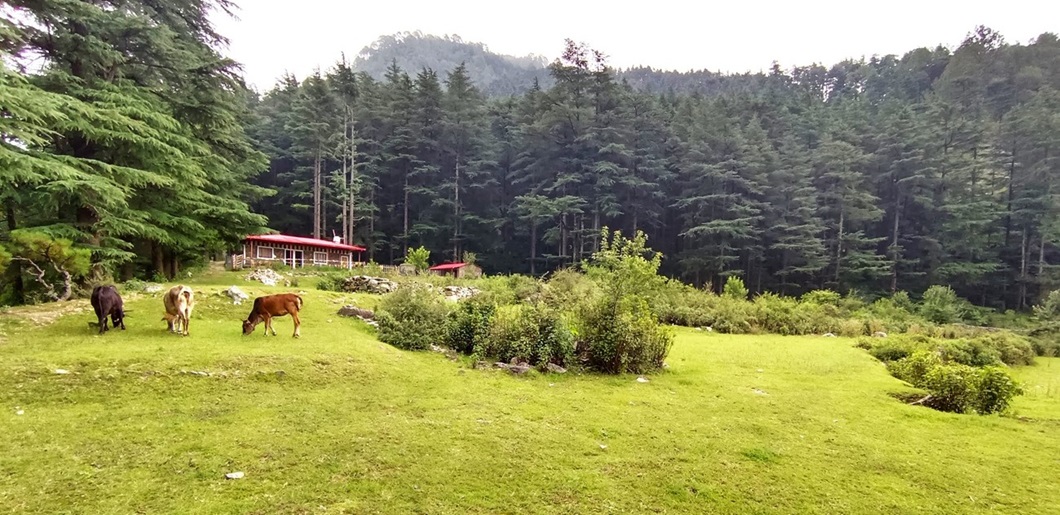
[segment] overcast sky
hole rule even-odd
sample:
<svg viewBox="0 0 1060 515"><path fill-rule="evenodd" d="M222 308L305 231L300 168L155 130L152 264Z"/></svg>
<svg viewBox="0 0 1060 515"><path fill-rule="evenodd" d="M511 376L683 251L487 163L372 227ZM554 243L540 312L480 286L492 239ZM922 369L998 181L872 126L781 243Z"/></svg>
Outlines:
<svg viewBox="0 0 1060 515"><path fill-rule="evenodd" d="M316 68L328 69L344 51L350 60L381 35L417 30L435 35L458 35L466 41L483 42L494 52L514 55L541 54L550 60L558 56L567 37L608 53L612 66L648 65L665 69L706 69L728 72L761 71L777 60L784 68L815 63L831 64L845 58L900 53L918 47L942 44L953 48L979 23L1001 32L1008 42L1026 42L1044 32L1060 32L1060 0L959 1L943 0L897 0L868 3L833 0L799 1L644 1L628 7L625 2L539 0L520 3L470 0L431 1L405 0L364 2L356 0L239 0L238 19L217 17L218 29L232 41L227 53L243 64L248 83L263 92L286 70L301 78Z"/></svg>

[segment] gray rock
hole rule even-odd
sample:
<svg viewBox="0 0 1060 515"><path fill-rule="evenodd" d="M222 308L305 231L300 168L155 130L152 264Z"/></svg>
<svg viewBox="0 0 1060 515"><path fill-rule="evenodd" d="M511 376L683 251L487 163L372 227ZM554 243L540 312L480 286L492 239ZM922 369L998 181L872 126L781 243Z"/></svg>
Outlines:
<svg viewBox="0 0 1060 515"><path fill-rule="evenodd" d="M244 472L238 471L234 472L233 472L225 474L226 479L241 479L245 476Z"/></svg>
<svg viewBox="0 0 1060 515"><path fill-rule="evenodd" d="M239 288L233 285L227 289L222 291L222 294L228 297L233 301L233 305L239 305L245 300L249 299L249 296Z"/></svg>
<svg viewBox="0 0 1060 515"><path fill-rule="evenodd" d="M557 365L553 363L548 363L546 367L547 371L553 373L557 373L561 374L567 372L567 370L561 366Z"/></svg>
<svg viewBox="0 0 1060 515"><path fill-rule="evenodd" d="M269 286L274 286L279 283L285 281L285 277L272 269L265 268L261 269L257 269L247 275L245 280L252 281L257 281Z"/></svg>
<svg viewBox="0 0 1060 515"><path fill-rule="evenodd" d="M825 337L829 337L833 338L837 336L833 333L829 332L822 335Z"/></svg>
<svg viewBox="0 0 1060 515"><path fill-rule="evenodd" d="M649 381L650 380L642 376L640 376L635 380L639 383L648 383Z"/></svg>
<svg viewBox="0 0 1060 515"><path fill-rule="evenodd" d="M163 288L162 285L156 284L149 284L144 286L143 292L148 293L156 293L162 291Z"/></svg>
<svg viewBox="0 0 1060 515"><path fill-rule="evenodd" d="M341 316L351 317L355 317L365 321L374 320L374 312L370 310L350 305L346 305L338 310L337 314Z"/></svg>
<svg viewBox="0 0 1060 515"><path fill-rule="evenodd" d="M363 292L375 294L383 294L390 293L396 290L398 286L397 283L384 278L365 276L352 276L347 278L343 281L342 290L346 292Z"/></svg>
<svg viewBox="0 0 1060 515"><path fill-rule="evenodd" d="M887 337L887 333L886 332L878 331L873 334L874 337L885 338Z"/></svg>

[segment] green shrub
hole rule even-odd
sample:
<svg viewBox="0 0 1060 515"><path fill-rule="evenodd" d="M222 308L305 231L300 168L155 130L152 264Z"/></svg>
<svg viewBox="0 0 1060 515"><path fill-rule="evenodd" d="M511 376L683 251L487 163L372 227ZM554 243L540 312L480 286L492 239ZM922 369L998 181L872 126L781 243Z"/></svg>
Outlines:
<svg viewBox="0 0 1060 515"><path fill-rule="evenodd" d="M386 295L380 300L376 314L380 340L396 347L409 350L424 350L429 348L431 344L439 343L445 337L447 306L438 294L427 289L421 285L410 284Z"/></svg>
<svg viewBox="0 0 1060 515"><path fill-rule="evenodd" d="M1011 377L1007 371L999 367L986 367L979 370L979 380L976 410L981 414L1001 413L1006 411L1015 397L1023 393L1021 386Z"/></svg>
<svg viewBox="0 0 1060 515"><path fill-rule="evenodd" d="M591 368L606 373L646 373L660 369L673 343L673 335L669 328L660 325L643 298L629 296L618 300L603 298L582 309L578 327L579 352L584 353Z"/></svg>
<svg viewBox="0 0 1060 515"><path fill-rule="evenodd" d="M485 341L489 338L496 309L495 305L488 301L474 297L460 302L458 308L449 314L444 341L447 347L464 354L472 354L475 348L483 346Z"/></svg>
<svg viewBox="0 0 1060 515"><path fill-rule="evenodd" d="M942 411L965 413L974 410L978 403L980 374L977 368L961 364L939 364L928 370L921 382L917 385L928 391L931 398L926 402L929 406Z"/></svg>
<svg viewBox="0 0 1060 515"><path fill-rule="evenodd" d="M317 281L316 288L319 290L340 292L344 283L344 277L337 274L327 274L320 277Z"/></svg>
<svg viewBox="0 0 1060 515"><path fill-rule="evenodd" d="M430 251L421 245L419 248L408 248L404 263L406 264L410 264L414 266L418 272L426 272L429 266Z"/></svg>
<svg viewBox="0 0 1060 515"><path fill-rule="evenodd" d="M723 290L723 296L733 299L746 300L748 297L749 292L741 278L734 275L732 275L727 277Z"/></svg>
<svg viewBox="0 0 1060 515"><path fill-rule="evenodd" d="M839 307L842 297L839 293L828 290L814 290L804 294L800 300L801 302L810 303L821 305L829 305Z"/></svg>
<svg viewBox="0 0 1060 515"><path fill-rule="evenodd" d="M975 338L970 339L969 343L989 348L995 352L1002 362L1008 365L1033 365L1036 353L1035 348L1028 338L1004 331L983 334Z"/></svg>
<svg viewBox="0 0 1060 515"><path fill-rule="evenodd" d="M506 362L513 360L522 361L538 367L543 367L550 363L565 366L572 364L574 351L574 340L568 324L557 311L542 303L504 306L496 312L488 337L477 341L473 353L480 358L491 358Z"/></svg>
<svg viewBox="0 0 1060 515"><path fill-rule="evenodd" d="M907 382L915 386L922 387L926 377L931 371L939 366L943 363L942 359L937 352L920 349L913 352L907 357L887 363L887 369L894 377Z"/></svg>

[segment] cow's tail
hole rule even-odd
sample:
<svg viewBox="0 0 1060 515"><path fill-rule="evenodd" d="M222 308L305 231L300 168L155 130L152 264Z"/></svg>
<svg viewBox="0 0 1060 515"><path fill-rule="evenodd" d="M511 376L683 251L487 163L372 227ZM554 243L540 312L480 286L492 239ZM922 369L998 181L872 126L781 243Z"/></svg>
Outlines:
<svg viewBox="0 0 1060 515"><path fill-rule="evenodd" d="M297 304L297 309L300 310L302 309L303 304L303 300L301 296L297 295L296 294Z"/></svg>
<svg viewBox="0 0 1060 515"><path fill-rule="evenodd" d="M187 303L190 304L191 302L192 292L190 289L184 288L180 293L184 298Z"/></svg>

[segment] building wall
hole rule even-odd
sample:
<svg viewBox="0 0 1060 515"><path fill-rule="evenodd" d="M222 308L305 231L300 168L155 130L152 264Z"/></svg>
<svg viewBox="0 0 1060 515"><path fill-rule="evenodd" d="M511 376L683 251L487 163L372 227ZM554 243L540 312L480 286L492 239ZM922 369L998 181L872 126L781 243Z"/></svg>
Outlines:
<svg viewBox="0 0 1060 515"><path fill-rule="evenodd" d="M359 260L361 253L357 252L307 246L246 240L244 244L244 267L257 267L280 263L296 267L328 266L348 268L362 265ZM301 262L290 263L286 256L288 250L293 251L301 251Z"/></svg>

